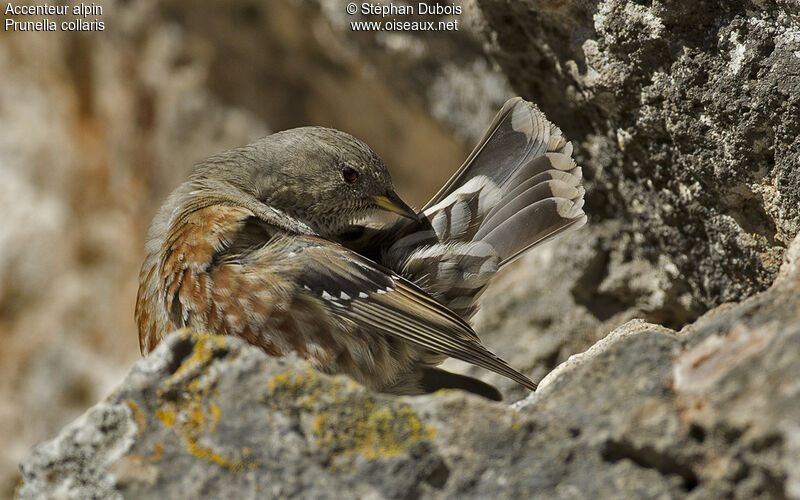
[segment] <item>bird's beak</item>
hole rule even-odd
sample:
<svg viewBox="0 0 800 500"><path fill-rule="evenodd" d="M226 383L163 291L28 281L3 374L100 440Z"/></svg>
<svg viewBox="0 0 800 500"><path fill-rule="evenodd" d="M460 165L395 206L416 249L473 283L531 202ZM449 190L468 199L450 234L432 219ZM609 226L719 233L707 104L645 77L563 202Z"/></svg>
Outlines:
<svg viewBox="0 0 800 500"><path fill-rule="evenodd" d="M420 219L416 212L411 208L393 191L389 191L386 195L374 195L372 198L380 208L400 215L411 219L420 223Z"/></svg>

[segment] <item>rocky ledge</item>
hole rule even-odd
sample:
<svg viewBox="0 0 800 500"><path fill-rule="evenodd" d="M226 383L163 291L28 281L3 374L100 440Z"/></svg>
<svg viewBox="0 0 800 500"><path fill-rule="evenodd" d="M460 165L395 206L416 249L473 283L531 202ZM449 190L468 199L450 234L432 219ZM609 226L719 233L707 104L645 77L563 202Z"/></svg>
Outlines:
<svg viewBox="0 0 800 500"><path fill-rule="evenodd" d="M800 498L800 237L787 252L774 286L740 303L719 306L678 332L637 320L626 323L586 351L561 364L543 380L539 391L511 405L491 402L455 390L426 396L399 398L373 393L344 376L330 377L316 372L299 359L274 359L235 339L184 332L173 333L151 356L138 362L118 389L51 440L37 446L22 464L23 482L18 489L19 498L268 498L411 498L470 497L551 498L606 497L643 498Z"/></svg>

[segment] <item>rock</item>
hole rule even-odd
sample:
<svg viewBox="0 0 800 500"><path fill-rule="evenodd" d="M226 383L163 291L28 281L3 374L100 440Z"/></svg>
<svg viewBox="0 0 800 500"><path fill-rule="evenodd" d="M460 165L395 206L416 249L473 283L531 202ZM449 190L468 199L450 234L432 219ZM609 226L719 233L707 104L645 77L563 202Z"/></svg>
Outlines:
<svg viewBox="0 0 800 500"><path fill-rule="evenodd" d="M206 489L210 496L260 497L289 495L371 497L593 496L800 497L800 435L797 405L797 276L800 242L785 250L800 227L798 71L800 44L797 6L786 2L642 2L610 0L550 2L466 0L458 33L350 32L343 0L274 0L268 7L250 2L106 1L104 43L89 43L82 33L11 33L0 42L0 122L16 124L0 136L0 203L8 216L0 231L0 310L5 335L0 360L0 433L6 438L0 456L0 497L17 482L15 465L27 450L115 387L137 355L131 313L144 229L162 198L203 157L281 128L311 124L333 125L363 138L385 158L403 195L419 206L457 166L502 101L517 93L536 102L573 142L588 183L588 227L528 254L503 272L484 295L475 326L487 345L543 384L533 396L505 379L456 362L447 365L497 384L515 406L496 405L455 392L398 400L370 393L347 379L318 375L298 360L276 361L232 340L177 335L156 357L141 361L112 395L26 459L20 496L181 496Z"/></svg>
<svg viewBox="0 0 800 500"><path fill-rule="evenodd" d="M50 441L39 445L22 464L23 482L17 493L21 499L60 494L62 498L151 498L192 497L281 498L291 496L328 498L357 497L388 498L585 497L798 498L800 484L798 442L800 415L800 277L793 259L786 259L781 278L773 287L741 303L716 308L679 332L636 320L623 325L585 353L573 357L543 380L540 391L511 406L453 390L427 396L398 398L372 393L346 377L321 375L296 358L274 359L236 339L176 331L147 358L137 363L119 389Z"/></svg>
<svg viewBox="0 0 800 500"><path fill-rule="evenodd" d="M491 64L483 50L481 31L483 20L479 7L474 0L458 2L462 13L456 15L440 14L419 14L418 4L413 4L415 15L402 16L402 21L458 22L458 29L447 31L380 30L352 31L351 23L375 21L380 22L390 21L394 17L364 14L346 15L346 6L350 0L305 0L310 4L317 4L338 39L358 55L370 69L380 76L404 102L418 103L440 122L452 130L469 146L478 142L497 111L507 99L515 95L509 85L506 76Z"/></svg>
<svg viewBox="0 0 800 500"><path fill-rule="evenodd" d="M191 497L238 498L249 496L284 498L298 495L327 498L350 494L356 498L376 492L398 498L439 469L442 461L430 446L436 430L422 423L409 405L390 397L371 394L346 377L327 378L297 359L274 359L236 339L180 332L172 335L150 356L137 364L120 389L50 443L37 449L22 469L26 480L20 491L20 498L34 498L47 492L62 491L68 498L109 497Z"/></svg>
<svg viewBox="0 0 800 500"><path fill-rule="evenodd" d="M623 248L634 243L622 233L622 225L615 221L601 221L587 226L536 249L511 265L497 276L481 299L481 307L472 321L484 344L537 381L572 355L584 351L625 321L636 318L668 328L679 329L692 319L686 311L692 302L689 290L679 281L677 269L670 265L657 266L645 259L633 258ZM513 397L524 397L526 391L507 379L449 359L445 364L449 369L465 372L489 381Z"/></svg>
<svg viewBox="0 0 800 500"><path fill-rule="evenodd" d="M535 102L576 144L576 151L585 172L593 181L587 197L588 212L595 222L602 217L626 221L625 233L645 236L617 246L654 264L675 266L695 301L686 311L692 315L723 302L742 299L771 285L786 247L800 229L800 60L800 9L796 3L748 1L656 2L645 4L630 0L609 0L553 2L478 0L484 19L484 35L494 60L499 63L514 89Z"/></svg>
<svg viewBox="0 0 800 500"><path fill-rule="evenodd" d="M268 132L265 123L244 109L225 106L204 87L208 68L203 60L181 58L186 42L171 25L154 20L154 2L103 2L105 33L7 32L0 43L0 124L0 209L5 216L0 227L0 310L3 348L0 352L0 432L5 444L0 452L0 498L9 496L18 477L17 464L33 443L53 434L116 386L138 356L135 327L132 317L138 269L143 257L143 238L150 217L168 191L186 175L195 160L249 141ZM111 337L106 334L112 328L118 333Z"/></svg>
<svg viewBox="0 0 800 500"><path fill-rule="evenodd" d="M373 145L385 158L404 198L420 206L468 153L455 135L426 111L427 89L418 90L414 102L398 95L402 91L376 76L328 25L327 18L309 2L275 0L263 5L257 2L135 1L107 0L103 2L104 32L9 32L0 41L0 124L0 208L5 216L0 228L0 313L3 347L0 354L0 433L5 439L0 455L0 497L9 497L18 479L17 465L33 444L53 434L116 386L139 356L132 314L146 228L166 195L185 179L193 164L214 153L245 144L273 130L302 125L327 125L350 131ZM479 53L479 42L473 41L469 52Z"/></svg>

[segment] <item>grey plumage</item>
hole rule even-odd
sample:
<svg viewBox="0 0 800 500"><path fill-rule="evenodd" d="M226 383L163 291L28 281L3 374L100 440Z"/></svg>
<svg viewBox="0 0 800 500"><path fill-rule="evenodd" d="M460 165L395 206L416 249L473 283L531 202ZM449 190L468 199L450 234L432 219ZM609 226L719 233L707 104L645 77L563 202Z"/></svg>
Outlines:
<svg viewBox="0 0 800 500"><path fill-rule="evenodd" d="M148 236L147 257L141 271L136 313L142 353L148 353L167 332L185 325L204 332L238 335L276 357L294 351L325 372L345 373L378 390L400 394L416 394L446 387L461 388L498 400L499 393L482 382L434 368L449 356L495 371L533 390L537 386L483 346L466 320L475 312L475 301L494 273L527 249L570 228L583 224L581 172L571 159L571 146L532 104L516 99L507 102L468 161L418 215L395 195L386 166L366 144L342 132L315 126L285 131L213 157L197 167L191 178L174 192L156 216ZM408 217L387 226L368 227L354 223L379 207Z"/></svg>
<svg viewBox="0 0 800 500"><path fill-rule="evenodd" d="M423 210L424 217L431 222L430 227L410 232L391 244L386 253L386 262L389 267L401 269L406 276L427 290L437 299L463 317L468 318L476 311L475 302L493 274L527 250L567 230L578 228L587 221L582 209L584 190L581 184L582 172L571 157L572 146L534 105L517 97L506 102L479 143L459 170L431 200Z"/></svg>

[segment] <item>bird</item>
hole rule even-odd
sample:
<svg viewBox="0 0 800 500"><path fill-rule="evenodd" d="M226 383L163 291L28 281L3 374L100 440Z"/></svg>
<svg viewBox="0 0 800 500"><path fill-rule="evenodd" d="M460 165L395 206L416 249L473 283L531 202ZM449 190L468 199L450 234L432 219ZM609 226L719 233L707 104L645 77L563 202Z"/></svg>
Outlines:
<svg viewBox="0 0 800 500"><path fill-rule="evenodd" d="M219 153L196 165L188 179L170 194L153 219L147 235L135 310L141 354L146 356L169 332L186 327L205 333L236 336L278 358L294 353L325 374L343 373L377 392L402 395L426 394L441 389L461 389L496 401L503 398L496 388L475 378L442 370L437 366L450 356L504 376L533 391L537 385L483 345L469 322L477 309L477 300L495 274L532 247L586 223L581 169L572 158L572 145L535 105L518 97L507 100L465 162L420 211L414 210L396 194L386 165L368 145L345 132L323 127L301 127L278 132L245 146ZM381 210L397 214L381 222L373 216Z"/></svg>

